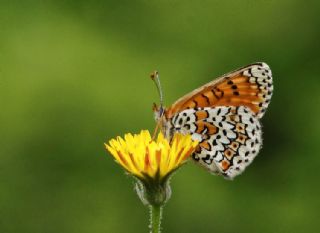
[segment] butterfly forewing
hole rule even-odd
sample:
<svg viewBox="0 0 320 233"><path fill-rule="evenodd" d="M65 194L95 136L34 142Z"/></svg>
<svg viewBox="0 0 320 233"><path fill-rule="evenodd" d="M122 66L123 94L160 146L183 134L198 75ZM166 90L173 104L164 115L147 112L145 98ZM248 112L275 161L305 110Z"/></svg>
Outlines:
<svg viewBox="0 0 320 233"><path fill-rule="evenodd" d="M272 74L268 65L264 63L255 63L222 76L222 77L207 84L197 89L176 101L166 112L166 117L170 119L173 115L186 109L202 107L231 106L248 106L256 116L260 118L262 117L270 101L273 89L272 78Z"/></svg>

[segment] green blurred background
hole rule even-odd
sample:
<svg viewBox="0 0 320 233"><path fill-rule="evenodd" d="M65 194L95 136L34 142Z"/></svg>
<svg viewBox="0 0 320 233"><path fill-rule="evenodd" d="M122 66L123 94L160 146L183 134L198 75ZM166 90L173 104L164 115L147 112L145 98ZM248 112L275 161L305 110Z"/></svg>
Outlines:
<svg viewBox="0 0 320 233"><path fill-rule="evenodd" d="M172 180L173 194L164 211L163 232L189 233L194 232L208 233L261 232L265 233L319 232L319 188L320 90L319 69L320 3L316 1L283 0L211 1L167 1L144 0L109 1L95 0L35 1L0 0L0 233L57 233L148 232L148 210L140 202L133 191L133 182L104 150L103 143L113 137L129 132L138 132L142 129L152 130L155 125L150 105L158 100L156 89L148 77L150 72L156 69L160 70L167 106L182 95L224 73L256 61L265 61L273 70L275 91L269 108L262 122L264 126L264 146L260 154L246 172L231 182L210 174L191 163L179 171Z"/></svg>

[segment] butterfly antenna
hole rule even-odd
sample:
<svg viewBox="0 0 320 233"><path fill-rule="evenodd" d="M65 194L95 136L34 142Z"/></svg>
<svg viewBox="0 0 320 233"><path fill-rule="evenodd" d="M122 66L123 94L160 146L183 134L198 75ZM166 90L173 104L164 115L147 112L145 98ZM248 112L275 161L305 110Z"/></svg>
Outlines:
<svg viewBox="0 0 320 233"><path fill-rule="evenodd" d="M154 71L150 76L152 80L153 80L156 85L160 99L160 109L161 113L160 115L164 114L163 113L163 94L160 81L159 73L158 71Z"/></svg>
<svg viewBox="0 0 320 233"><path fill-rule="evenodd" d="M154 71L150 76L153 81L154 81L155 85L156 85L160 100L159 113L159 118L157 122L156 126L153 133L152 139L154 140L159 129L160 129L161 121L162 123L162 118L164 113L163 104L163 94L160 81L159 73L158 71ZM154 104L154 109L157 109L156 104Z"/></svg>

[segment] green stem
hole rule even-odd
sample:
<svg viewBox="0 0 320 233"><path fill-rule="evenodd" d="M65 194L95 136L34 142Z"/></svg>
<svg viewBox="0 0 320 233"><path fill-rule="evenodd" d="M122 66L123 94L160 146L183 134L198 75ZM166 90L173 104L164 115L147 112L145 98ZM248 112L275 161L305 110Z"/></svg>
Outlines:
<svg viewBox="0 0 320 233"><path fill-rule="evenodd" d="M162 206L156 206L150 205L150 233L160 233L161 228L162 210Z"/></svg>

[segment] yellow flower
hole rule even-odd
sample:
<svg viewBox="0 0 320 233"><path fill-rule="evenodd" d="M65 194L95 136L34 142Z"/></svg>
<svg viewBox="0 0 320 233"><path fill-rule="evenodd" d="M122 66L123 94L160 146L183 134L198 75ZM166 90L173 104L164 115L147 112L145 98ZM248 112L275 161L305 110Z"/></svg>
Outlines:
<svg viewBox="0 0 320 233"><path fill-rule="evenodd" d="M117 162L129 173L144 182L152 181L160 182L165 181L171 173L181 166L194 151L199 142L193 141L192 140L190 135L175 134L170 142L165 138L162 133L159 133L156 140L152 140L150 134L147 130L143 130L138 134L133 135L129 133L125 135L124 138L118 137L109 141L109 144L105 144L106 148L112 155Z"/></svg>

